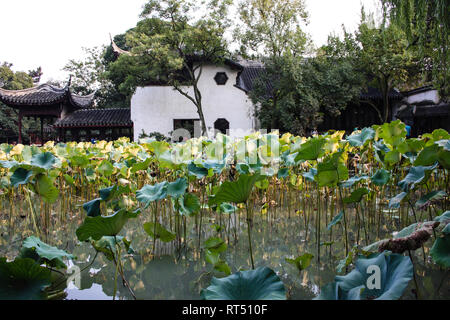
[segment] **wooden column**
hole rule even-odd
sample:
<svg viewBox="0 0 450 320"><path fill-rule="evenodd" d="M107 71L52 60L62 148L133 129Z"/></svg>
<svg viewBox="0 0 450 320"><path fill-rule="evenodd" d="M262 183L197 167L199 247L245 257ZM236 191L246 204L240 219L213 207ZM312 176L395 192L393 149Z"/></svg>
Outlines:
<svg viewBox="0 0 450 320"><path fill-rule="evenodd" d="M22 114L20 110L19 109L18 124L18 128L19 132L18 143L21 144L22 142Z"/></svg>
<svg viewBox="0 0 450 320"><path fill-rule="evenodd" d="M43 119L44 118L40 117L40 133L41 145L45 144L44 143L43 128Z"/></svg>

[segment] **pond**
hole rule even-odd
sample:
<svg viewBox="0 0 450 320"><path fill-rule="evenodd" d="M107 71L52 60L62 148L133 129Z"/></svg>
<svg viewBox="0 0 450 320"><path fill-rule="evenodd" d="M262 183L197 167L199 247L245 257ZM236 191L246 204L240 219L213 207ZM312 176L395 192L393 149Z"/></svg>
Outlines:
<svg viewBox="0 0 450 320"><path fill-rule="evenodd" d="M199 236L199 217L187 217L186 238L168 243L156 241L154 255L152 238L142 228L143 223L154 220L148 208L136 219L129 220L120 234L130 239L134 254L123 254L124 274L137 299L200 299L200 291L208 286L212 277L225 277L224 273L215 270L205 259L204 240L214 236L222 238L228 245L223 257L233 272L251 269L247 236L247 224L244 210L239 210L237 214L218 214L203 210L201 232ZM339 208L332 204L332 195L322 194L319 203L313 196L301 200L298 193L292 192L286 199L290 199L292 203L266 207L255 206L252 230L253 254L256 267L267 266L274 270L284 283L288 299L312 299L318 295L321 287L334 280L340 260L346 258L342 224L327 228L332 218L337 215ZM78 288L74 280L67 286L64 277L59 288L65 291L58 299L113 300L115 281L115 265L102 254L98 254L89 243L78 242L75 231L82 223L85 216L81 206L85 201L74 196L69 207L73 211L61 218L58 208L62 205L60 201L53 205L47 227L40 240L76 255L76 259L68 262L69 271L77 267L82 271ZM416 250L413 254L415 273L421 299L450 299L450 279L447 271L432 263L429 258L429 245L422 250ZM30 215L14 215L10 221L7 210L0 215L0 253L12 260L18 254L23 239L35 233ZM368 219L365 229L352 222L348 227L348 240L352 244L358 239L362 246L391 236L390 231L402 229L398 217L403 214L402 210L389 212L380 201L380 210L384 210L384 217L378 222ZM300 272L284 259L296 257L308 252L314 255L309 267ZM132 299L131 293L118 279L116 299ZM415 283L411 280L401 299L416 299ZM26 211L26 204L16 198L14 212ZM356 221L356 210L346 209L351 221ZM321 219L318 226L318 202ZM319 231L321 245L317 246Z"/></svg>

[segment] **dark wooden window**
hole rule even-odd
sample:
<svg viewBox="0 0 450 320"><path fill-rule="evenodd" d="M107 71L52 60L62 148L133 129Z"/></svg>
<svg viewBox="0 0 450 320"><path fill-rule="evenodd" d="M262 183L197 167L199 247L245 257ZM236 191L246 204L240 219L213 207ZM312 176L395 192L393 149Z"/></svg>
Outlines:
<svg viewBox="0 0 450 320"><path fill-rule="evenodd" d="M194 136L195 129L194 131L196 121L201 121L198 119L174 119L173 122L174 130L181 129L185 129L190 132L191 137L195 137Z"/></svg>

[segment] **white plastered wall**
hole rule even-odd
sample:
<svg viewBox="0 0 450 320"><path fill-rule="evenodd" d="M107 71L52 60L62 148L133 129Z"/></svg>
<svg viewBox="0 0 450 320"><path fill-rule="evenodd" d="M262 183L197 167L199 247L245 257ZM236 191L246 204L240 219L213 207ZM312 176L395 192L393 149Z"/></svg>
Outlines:
<svg viewBox="0 0 450 320"><path fill-rule="evenodd" d="M255 128L256 122L253 116L253 105L245 92L235 87L238 71L225 66L205 65L199 81L199 88L202 95L202 102L206 125L210 129L214 129L214 122L221 117L228 120L230 124L230 136L242 136ZM136 142L143 129L145 133L158 132L168 137L173 130L173 119L199 119L195 104L170 86L149 86L137 88L131 100L131 119L134 124L134 138ZM217 85L214 78L218 72L226 72L228 79L225 85ZM184 88L189 94L193 96L192 88Z"/></svg>

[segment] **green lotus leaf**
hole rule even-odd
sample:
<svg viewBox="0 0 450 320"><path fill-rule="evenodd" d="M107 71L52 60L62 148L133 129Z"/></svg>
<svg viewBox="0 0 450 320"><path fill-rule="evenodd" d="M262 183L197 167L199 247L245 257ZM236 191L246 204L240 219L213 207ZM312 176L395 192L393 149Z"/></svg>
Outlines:
<svg viewBox="0 0 450 320"><path fill-rule="evenodd" d="M295 266L298 270L300 272L304 270L310 266L311 262L311 261L314 257L315 256L309 253L306 253L294 259L286 258L285 261Z"/></svg>
<svg viewBox="0 0 450 320"><path fill-rule="evenodd" d="M242 203L246 202L251 192L256 181L257 181L263 177L256 173L255 175L240 175L238 180L233 182L227 181L221 184L218 190L215 194L214 197L210 198L209 205L215 204L219 205L224 202L238 203Z"/></svg>
<svg viewBox="0 0 450 320"><path fill-rule="evenodd" d="M136 192L136 197L138 201L144 203L146 208L151 202L161 200L165 198L167 194L167 183L168 182L164 181L163 182L155 184L156 185L146 185L142 188Z"/></svg>
<svg viewBox="0 0 450 320"><path fill-rule="evenodd" d="M119 236L104 236L98 240L90 242L96 251L101 252L105 255L108 260L113 261L117 253L117 249L116 245L120 245L120 243L123 243L128 254L135 253L131 247L130 241L128 241L125 237Z"/></svg>
<svg viewBox="0 0 450 320"><path fill-rule="evenodd" d="M229 203L224 203L226 202L222 203L218 206L218 208L219 212L228 214L231 213L235 212L239 209L237 207Z"/></svg>
<svg viewBox="0 0 450 320"><path fill-rule="evenodd" d="M224 260L220 259L214 265L214 269L220 272L222 272L226 274L226 275L230 275L231 274L231 270L227 263Z"/></svg>
<svg viewBox="0 0 450 320"><path fill-rule="evenodd" d="M139 162L138 162L132 165L130 171L132 172L130 173L135 173L139 171L146 170L147 170L150 164L152 159L150 158L145 159L145 161Z"/></svg>
<svg viewBox="0 0 450 320"><path fill-rule="evenodd" d="M390 172L384 169L380 169L376 171L376 172L371 178L372 183L373 183L378 186L382 186L386 184L389 181L390 177Z"/></svg>
<svg viewBox="0 0 450 320"><path fill-rule="evenodd" d="M434 262L444 268L450 268L450 236L447 232L443 237L438 237L435 241L430 251L430 254ZM448 226L447 224L446 229Z"/></svg>
<svg viewBox="0 0 450 320"><path fill-rule="evenodd" d="M284 285L274 271L266 267L261 267L255 270L237 272L227 277L220 279L213 277L211 284L208 288L202 290L201 295L203 299L208 300L286 300L286 295Z"/></svg>
<svg viewBox="0 0 450 320"><path fill-rule="evenodd" d="M442 190L435 190L437 191L433 191L420 198L415 204L416 207L419 208L423 207L429 204L433 201L435 201L440 200L448 196L447 195L446 192Z"/></svg>
<svg viewBox="0 0 450 320"><path fill-rule="evenodd" d="M435 165L431 166L425 166L411 167L408 173L403 180L401 180L398 184L404 192L408 192L409 190L414 189L415 186L427 182L431 174L431 171L435 169L437 166L437 162Z"/></svg>
<svg viewBox="0 0 450 320"><path fill-rule="evenodd" d="M439 163L444 169L449 170L450 170L450 151L442 150L441 150L438 152L437 159Z"/></svg>
<svg viewBox="0 0 450 320"><path fill-rule="evenodd" d="M201 179L208 175L208 169L201 167L197 166L194 162L190 162L187 167L189 175L195 176L197 179Z"/></svg>
<svg viewBox="0 0 450 320"><path fill-rule="evenodd" d="M279 168L277 175L278 179L283 179L289 176L289 169L287 168L281 168L280 170Z"/></svg>
<svg viewBox="0 0 450 320"><path fill-rule="evenodd" d="M13 187L17 187L20 185L24 185L28 183L33 175L33 171L24 169L25 168L17 168L14 172L10 178L11 184Z"/></svg>
<svg viewBox="0 0 450 320"><path fill-rule="evenodd" d="M17 167L19 164L20 163L14 160L9 161L5 160L1 160L3 161L0 161L0 167L7 169L11 169Z"/></svg>
<svg viewBox="0 0 450 320"><path fill-rule="evenodd" d="M31 165L42 168L42 169L49 170L56 162L56 158L52 153L48 152L43 152L45 153L36 154L32 157L31 161Z"/></svg>
<svg viewBox="0 0 450 320"><path fill-rule="evenodd" d="M217 237L212 237L205 240L205 241L203 245L205 249L209 250L212 252L218 252L218 253L226 251L227 247L227 244L221 239Z"/></svg>
<svg viewBox="0 0 450 320"><path fill-rule="evenodd" d="M213 160L207 160L202 163L203 167L209 170L212 169L214 173L219 174L222 172L226 165L225 161Z"/></svg>
<svg viewBox="0 0 450 320"><path fill-rule="evenodd" d="M127 221L131 218L135 218L139 215L140 211L138 210L132 212L122 209L109 216L101 216L91 217L87 216L84 221L82 225L76 230L76 234L79 241L87 241L90 237L94 240L98 240L104 236L114 236L118 235Z"/></svg>
<svg viewBox="0 0 450 320"><path fill-rule="evenodd" d="M92 200L83 204L82 208L86 211L88 216L93 217L99 216L101 215L100 208L101 198L97 198L97 199Z"/></svg>
<svg viewBox="0 0 450 320"><path fill-rule="evenodd" d="M368 299L385 300L396 300L400 298L413 276L413 266L409 257L397 254L392 254L386 251L381 253L372 254L368 257L360 256L355 263L355 269L344 276L336 276L334 284L330 284L324 288L315 300L364 300ZM369 288L368 283L372 284L372 277L376 271L372 271L374 266L378 267L380 278L379 287Z"/></svg>
<svg viewBox="0 0 450 320"><path fill-rule="evenodd" d="M321 137L313 137L315 138L310 138L309 140L302 144L295 159L295 163L296 162L303 160L316 160L325 154L324 144L327 142L325 138Z"/></svg>
<svg viewBox="0 0 450 320"><path fill-rule="evenodd" d="M406 125L399 120L397 120L389 123L385 123L378 127L377 133L379 138L383 139L384 142L394 147L398 145L403 142L406 136Z"/></svg>
<svg viewBox="0 0 450 320"><path fill-rule="evenodd" d="M74 167L85 167L89 164L90 160L89 159L86 155L82 154L77 154L70 157L69 160L73 168Z"/></svg>
<svg viewBox="0 0 450 320"><path fill-rule="evenodd" d="M39 238L31 236L24 240L20 253L19 257L24 258L32 258L40 264L44 263L51 267L62 268L67 268L62 258L72 259L75 257L71 254L70 254L65 251L49 245L43 242Z"/></svg>
<svg viewBox="0 0 450 320"><path fill-rule="evenodd" d="M239 163L237 164L236 165L236 169L239 173L240 174L250 174L250 168L247 164L243 163Z"/></svg>
<svg viewBox="0 0 450 320"><path fill-rule="evenodd" d="M158 158L163 155L163 154L169 150L170 146L167 142L163 141L153 141L147 144L150 150L154 152L154 153Z"/></svg>
<svg viewBox="0 0 450 320"><path fill-rule="evenodd" d="M178 199L179 207L179 212L181 215L185 215L189 216L194 214L198 212L200 210L201 206L199 198L194 194L190 193L188 193Z"/></svg>
<svg viewBox="0 0 450 320"><path fill-rule="evenodd" d="M425 145L425 141L415 138L411 138L413 139L407 139L401 143L397 146L397 150L403 154L411 153L412 154L416 155L423 149Z"/></svg>
<svg viewBox="0 0 450 320"><path fill-rule="evenodd" d="M100 188L99 193L101 200L106 201L108 201L112 199L117 197L119 195L124 192L124 188L123 186L119 186L115 185L110 187L101 189Z"/></svg>
<svg viewBox="0 0 450 320"><path fill-rule="evenodd" d="M336 215L328 225L327 228L327 230L329 230L335 225L338 223L340 223L343 217L343 211L340 212L340 213Z"/></svg>
<svg viewBox="0 0 450 320"><path fill-rule="evenodd" d="M205 250L205 260L209 263L213 265L216 265L220 260L220 253L218 252L213 251L209 250Z"/></svg>
<svg viewBox="0 0 450 320"><path fill-rule="evenodd" d="M442 229L442 233L447 235L450 234L450 223L447 223L443 230Z"/></svg>
<svg viewBox="0 0 450 320"><path fill-rule="evenodd" d="M337 152L327 157L324 161L319 163L317 169L317 175L313 178L319 183L319 187L328 186L336 186L340 182L344 181L348 179L348 169L345 163L344 159L346 155L342 152Z"/></svg>
<svg viewBox="0 0 450 320"><path fill-rule="evenodd" d="M114 166L107 160L103 160L99 165L97 168L97 172L106 177L108 177L112 175L114 171Z"/></svg>
<svg viewBox="0 0 450 320"><path fill-rule="evenodd" d="M51 285L51 273L49 269L42 267L32 259L28 258L17 258L11 262L7 262L5 258L0 258L0 300L43 300L47 298L47 294L44 290Z"/></svg>
<svg viewBox="0 0 450 320"><path fill-rule="evenodd" d="M406 197L407 193L408 192L401 192L401 193L395 196L389 200L389 205L387 206L391 209L398 209L400 206L401 201Z"/></svg>
<svg viewBox="0 0 450 320"><path fill-rule="evenodd" d="M359 188L355 190L354 190L349 197L343 199L343 202L346 203L357 203L361 201L364 195L365 195L369 194L369 190L366 188Z"/></svg>
<svg viewBox="0 0 450 320"><path fill-rule="evenodd" d="M365 180L369 178L369 176L365 175L361 175L363 176L356 176L352 177L345 181L340 184L342 187L347 188L353 186L356 182L360 182L361 180Z"/></svg>
<svg viewBox="0 0 450 320"><path fill-rule="evenodd" d="M346 139L350 144L350 145L354 147L358 147L364 145L366 141L373 139L375 136L375 130L369 127L365 128L363 128L360 133L355 133L347 137Z"/></svg>
<svg viewBox="0 0 450 320"><path fill-rule="evenodd" d="M53 203L58 199L59 193L59 189L56 188L50 178L46 177L48 176L41 174L37 176L36 183L35 185L37 193L41 196L44 201L49 203Z"/></svg>
<svg viewBox="0 0 450 320"><path fill-rule="evenodd" d="M386 154L384 158L384 162L385 162L392 165L393 164L400 162L401 158L401 156L400 152L396 150L392 150L387 153Z"/></svg>
<svg viewBox="0 0 450 320"><path fill-rule="evenodd" d="M259 189L264 189L264 190L268 188L269 186L269 181L266 177L265 179L261 180L255 182L255 186Z"/></svg>
<svg viewBox="0 0 450 320"><path fill-rule="evenodd" d="M431 133L427 133L422 135L423 140L424 139L428 139L427 145L431 145L435 143L437 141L445 139L450 139L450 134L444 129L436 129Z"/></svg>
<svg viewBox="0 0 450 320"><path fill-rule="evenodd" d="M185 193L188 186L187 179L185 178L179 178L174 182L168 183L167 188L167 193L168 195L176 198L181 196Z"/></svg>
<svg viewBox="0 0 450 320"><path fill-rule="evenodd" d="M173 241L176 237L177 236L173 233L164 228L161 224L157 223L150 222L143 224L143 227L147 234L149 235L156 240L157 239L159 239L164 242L168 242Z"/></svg>
<svg viewBox="0 0 450 320"><path fill-rule="evenodd" d="M75 182L74 178L67 174L64 174L63 176L65 181L70 185L73 186Z"/></svg>
<svg viewBox="0 0 450 320"><path fill-rule="evenodd" d="M311 168L310 171L307 172L302 174L302 175L306 180L311 182L315 182L314 178L317 173L317 169L313 168Z"/></svg>
<svg viewBox="0 0 450 320"><path fill-rule="evenodd" d="M440 146L436 144L432 145L424 148L418 155L414 163L414 166L429 166L434 164L438 159L437 157Z"/></svg>
<svg viewBox="0 0 450 320"><path fill-rule="evenodd" d="M450 221L450 210L449 210L447 211L446 211L440 215L434 218L434 221L437 221L442 223L443 221L444 223L448 221L449 223Z"/></svg>

